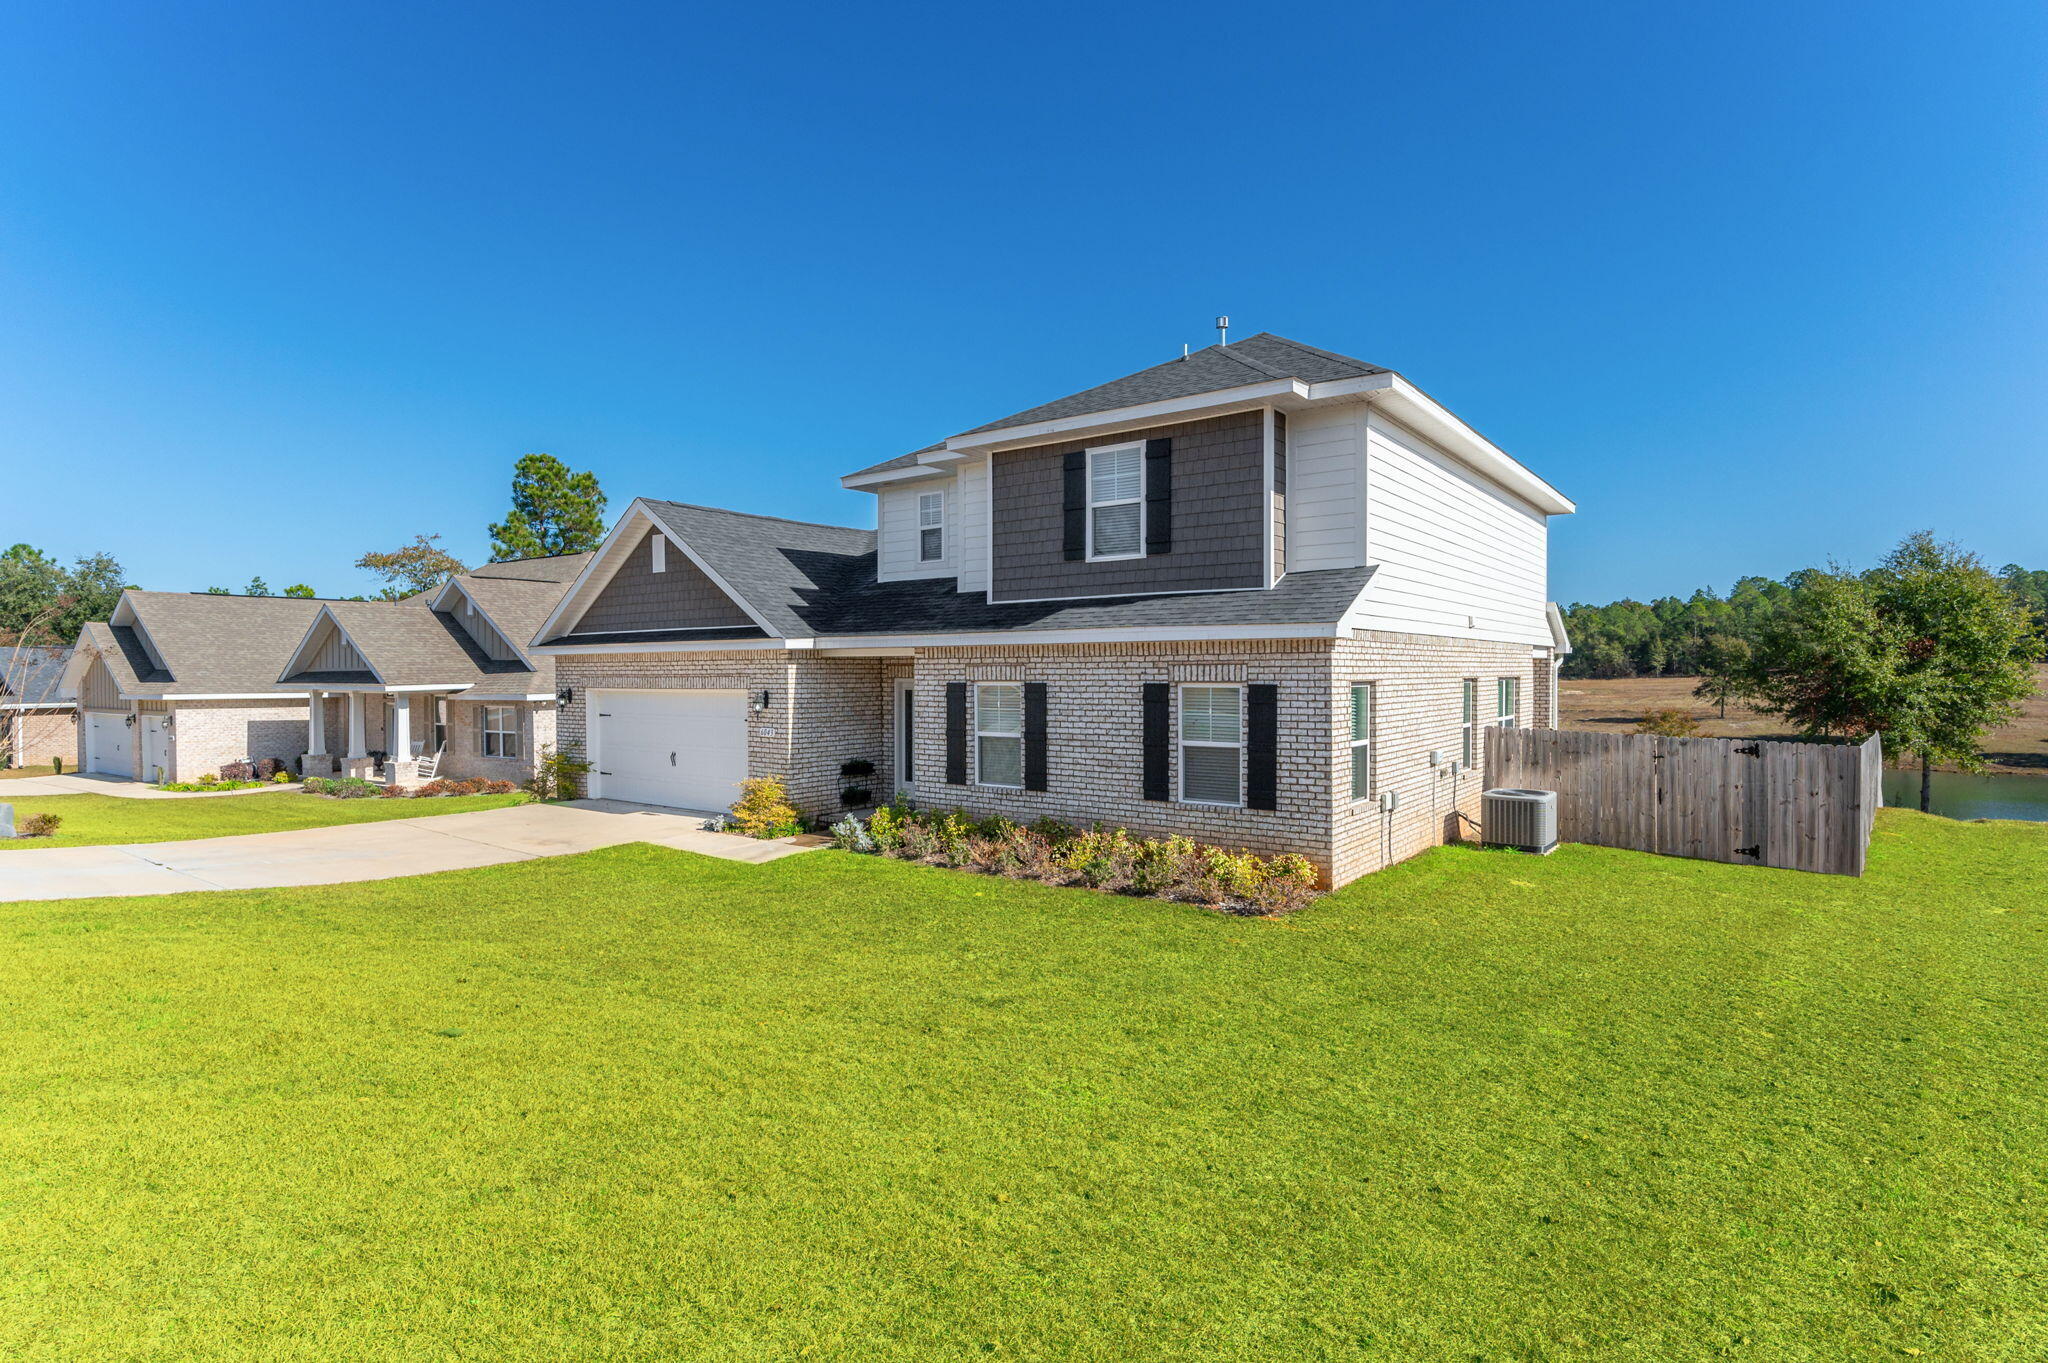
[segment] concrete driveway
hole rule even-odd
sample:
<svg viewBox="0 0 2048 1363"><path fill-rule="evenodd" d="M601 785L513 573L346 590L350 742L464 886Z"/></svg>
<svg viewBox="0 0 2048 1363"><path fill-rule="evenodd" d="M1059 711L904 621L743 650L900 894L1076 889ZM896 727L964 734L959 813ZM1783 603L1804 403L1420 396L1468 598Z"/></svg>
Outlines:
<svg viewBox="0 0 2048 1363"><path fill-rule="evenodd" d="M173 842L10 851L0 857L0 902L331 884L409 876L533 859L640 841L745 862L767 862L824 844L822 837L765 841L703 830L703 815L604 801L579 801L564 805L531 804L492 810L293 831Z"/></svg>

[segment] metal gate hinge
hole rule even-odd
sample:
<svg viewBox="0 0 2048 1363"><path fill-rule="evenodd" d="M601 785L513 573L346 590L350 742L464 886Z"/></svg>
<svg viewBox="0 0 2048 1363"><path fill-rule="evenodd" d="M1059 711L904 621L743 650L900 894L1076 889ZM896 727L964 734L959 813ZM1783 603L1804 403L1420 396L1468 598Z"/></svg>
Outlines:
<svg viewBox="0 0 2048 1363"><path fill-rule="evenodd" d="M1754 757L1760 757L1761 753L1760 747L1756 745L1738 746L1733 750L1736 754Z"/></svg>
<svg viewBox="0 0 2048 1363"><path fill-rule="evenodd" d="M1762 850L1760 844L1747 847L1742 847L1735 849L1736 854L1760 860Z"/></svg>

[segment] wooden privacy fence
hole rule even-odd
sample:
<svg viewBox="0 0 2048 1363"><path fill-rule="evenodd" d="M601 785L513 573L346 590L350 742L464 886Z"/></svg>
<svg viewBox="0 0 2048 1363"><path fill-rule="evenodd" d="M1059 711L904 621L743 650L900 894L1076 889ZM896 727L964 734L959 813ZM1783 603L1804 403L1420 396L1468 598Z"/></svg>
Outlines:
<svg viewBox="0 0 2048 1363"><path fill-rule="evenodd" d="M1861 876L1876 810L1881 804L1882 748L1876 736L1857 746L1506 728L1492 728L1486 736L1486 785L1556 790L1559 840L1623 848L1681 857Z"/></svg>

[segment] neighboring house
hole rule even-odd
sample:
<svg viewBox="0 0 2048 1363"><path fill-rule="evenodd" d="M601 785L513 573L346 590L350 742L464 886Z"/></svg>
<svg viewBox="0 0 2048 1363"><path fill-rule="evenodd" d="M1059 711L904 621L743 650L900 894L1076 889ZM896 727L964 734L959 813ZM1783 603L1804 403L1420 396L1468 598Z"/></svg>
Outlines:
<svg viewBox="0 0 2048 1363"><path fill-rule="evenodd" d="M1574 505L1395 372L1266 334L1205 350L976 428L841 479L878 497L875 532L637 499L533 635L527 656L554 659L560 743L592 761L591 795L709 810L730 805L744 776L780 775L805 814L833 818L855 786L976 814L1111 824L1265 852L1299 852L1337 884L1454 836L1455 815L1477 816L1486 726L1556 724L1556 666L1568 646L1546 592L1547 520Z"/></svg>
<svg viewBox="0 0 2048 1363"><path fill-rule="evenodd" d="M528 777L536 746L552 739L552 660L527 657L520 647L588 559L587 554L487 565L398 603L125 591L108 621L87 625L66 664L65 679L77 696L76 758L81 769L153 781L194 779L232 762L278 759L315 774L342 766L364 773L395 752L406 762L441 754L440 775Z"/></svg>
<svg viewBox="0 0 2048 1363"><path fill-rule="evenodd" d="M67 650L54 647L0 646L0 766L28 767L49 765L55 757L70 760L75 744L72 723L75 707L63 680Z"/></svg>

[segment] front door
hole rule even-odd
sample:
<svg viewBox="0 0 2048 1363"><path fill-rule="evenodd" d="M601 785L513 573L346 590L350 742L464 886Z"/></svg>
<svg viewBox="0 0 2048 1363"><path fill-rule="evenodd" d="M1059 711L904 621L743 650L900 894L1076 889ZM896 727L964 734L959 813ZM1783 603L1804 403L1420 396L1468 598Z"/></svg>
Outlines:
<svg viewBox="0 0 2048 1363"><path fill-rule="evenodd" d="M157 784L167 779L168 759L168 732L165 726L167 716L160 714L146 714L141 717L143 733L143 779Z"/></svg>
<svg viewBox="0 0 2048 1363"><path fill-rule="evenodd" d="M915 700L914 683L907 679L899 679L895 685L895 784L898 793L915 794Z"/></svg>

